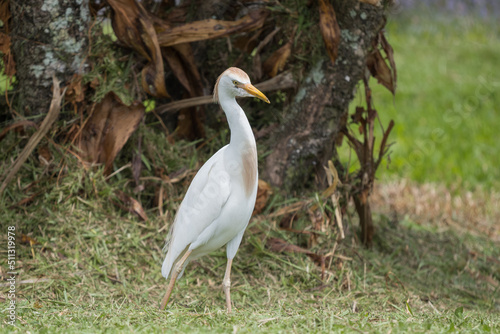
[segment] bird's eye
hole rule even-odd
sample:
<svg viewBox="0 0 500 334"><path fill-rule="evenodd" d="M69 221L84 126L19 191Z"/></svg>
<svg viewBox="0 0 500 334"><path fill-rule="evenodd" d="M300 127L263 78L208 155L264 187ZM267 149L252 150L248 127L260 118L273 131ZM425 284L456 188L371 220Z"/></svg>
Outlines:
<svg viewBox="0 0 500 334"><path fill-rule="evenodd" d="M235 86L239 85L239 82L235 80L233 80L233 83Z"/></svg>

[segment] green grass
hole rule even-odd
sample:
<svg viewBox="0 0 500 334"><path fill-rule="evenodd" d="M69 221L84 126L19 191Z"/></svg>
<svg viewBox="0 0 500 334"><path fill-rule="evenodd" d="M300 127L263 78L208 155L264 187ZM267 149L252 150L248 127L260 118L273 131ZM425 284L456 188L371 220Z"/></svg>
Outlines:
<svg viewBox="0 0 500 334"><path fill-rule="evenodd" d="M109 202L111 185L105 183L102 174L87 175L96 198L86 198L79 189L80 196L56 203L61 193L68 193L73 186L69 180L47 192L44 200L35 202L31 207L8 209L2 204L4 226L15 225L18 236L28 234L37 244L22 243L18 237L17 254L18 280L38 278L44 280L38 283L17 285L17 332L55 333L104 331L109 332L133 331L142 332L169 330L176 332L330 332L386 332L390 330L397 332L494 332L500 330L498 315L500 308L498 287L483 278L500 281L500 247L484 237L458 236L452 231L439 231L431 224L424 226L405 220L399 224L381 216L377 218L379 229L371 251L350 242L342 242L335 253L344 256L335 259L324 280L320 280L320 270L309 258L295 254L279 254L270 251L265 245L268 238L277 236L293 241L294 237L273 228L273 220L263 214L252 221L233 267L232 294L235 312L227 316L220 284L225 270L225 253L221 250L190 265L185 275L176 286L171 303L163 313L156 308L166 288L166 282L160 273L163 241L166 231L158 233L167 223L163 218L154 218L144 223L131 214L125 214ZM11 333L12 327L2 322L2 331ZM6 311L4 306L1 310L5 319ZM6 268L2 253L2 268Z"/></svg>
<svg viewBox="0 0 500 334"><path fill-rule="evenodd" d="M443 182L449 185L461 184L466 187L500 188L500 158L497 147L497 130L500 126L498 114L500 80L497 75L500 71L498 56L500 52L500 29L496 24L471 18L436 18L432 20L416 15L399 20L390 18L387 28L387 37L393 48L398 72L397 92L395 97L371 78L375 106L385 127L394 118L395 127L390 138L396 143L392 146L391 162L387 169L381 168L381 178L406 177L422 182ZM363 101L359 93L356 100L360 105ZM347 158L348 152L342 155Z"/></svg>
<svg viewBox="0 0 500 334"><path fill-rule="evenodd" d="M226 261L224 249L191 264L177 284L167 311L159 311L158 306L166 288L166 281L160 274L163 242L173 215L189 182L190 176L173 185L159 178L185 168L193 169L220 145L217 138L200 150L192 143L178 142L174 145L160 145L167 142L165 135L150 122L151 116L126 145L133 146L139 134L143 137L142 151L144 191L134 194L130 167L108 179L98 170L84 171L73 157L51 141L44 139L40 145L48 147L54 159L48 167L42 164L35 152L23 166L0 201L2 245L6 246L7 226L17 226L16 268L18 281L37 279L41 281L17 285L17 320L14 328L7 323L7 286L0 289L0 332L63 333L127 332L300 333L306 332L493 333L500 331L500 244L479 231L474 236L448 227L441 221L418 222L404 212L395 212L401 220L378 213L374 218L377 228L373 249L367 250L360 246L356 236L357 223L346 214L348 239L335 243L335 232L321 236L313 251L323 255L335 249L335 255L322 280L320 268L309 258L301 254L272 252L266 245L269 238L278 237L295 244L304 242L303 238L276 228L282 218L268 215L293 200L275 194L265 212L252 220L233 265L232 284L233 314L227 315L221 285ZM478 108L465 115L465 103L474 95L483 75L495 88L495 61L500 45L491 26L474 26L461 22L452 29L440 22L390 22L388 29L399 67L399 89L395 100L381 87L374 85L376 105L385 124L391 117L396 120L392 161L382 178L407 177L419 181L434 181L477 187L496 187L499 178L498 155L492 154L494 133L500 124L492 115L499 96L485 93ZM0 176L4 173L27 140L28 135L9 133L0 146ZM145 222L119 208L116 189L127 191L142 203L150 218ZM162 218L155 202L156 190L165 189ZM6 278L7 254L2 246L0 264L2 279ZM115 163L115 171L130 161L132 157L123 155ZM298 225L311 225L307 212L301 212ZM318 200L327 213L329 209L326 202ZM31 196L33 200L24 204L19 202ZM485 216L486 224L498 224ZM315 199L315 193L303 196Z"/></svg>
<svg viewBox="0 0 500 334"><path fill-rule="evenodd" d="M376 215L377 231L373 249L367 250L360 246L353 231L348 232L348 239L339 243L331 266L322 281L320 268L308 257L298 254L273 252L266 245L270 237L278 237L297 244L297 235L276 229L281 217L272 218L268 215L289 201L275 195L266 211L252 220L234 264L232 279L233 314L227 315L221 285L226 261L224 249L191 264L175 288L171 303L163 313L157 309L167 282L161 275L162 249L172 211L176 210L188 180L175 187L164 184L169 190L164 210L170 212L161 218L155 205L148 205L149 221L144 222L116 206L115 190L124 188L128 180L122 172L107 181L101 170L85 173L71 157L66 159L68 174L56 184L55 179L43 178L30 189L19 191L17 184L12 184L0 205L3 228L16 225L17 243L17 281L38 279L41 281L17 285L17 322L14 328L2 320L0 332L64 333L73 332L215 332L219 333L296 332L464 332L492 333L500 330L499 314L500 245L482 235L474 236L439 227L432 222L419 225L409 218L396 221L382 215ZM190 166L193 147L179 144L147 153L154 171L154 161L170 155L178 156L178 160L159 160L167 167ZM30 159L20 173L22 189L38 174L35 159ZM328 237L322 236L313 251L324 255L333 249L334 233ZM45 190L28 205L14 204L40 189ZM6 255L4 250L0 255L0 266L4 276L7 270ZM311 224L305 211L298 216L304 226ZM6 320L8 306L5 302L0 309L1 317ZM3 288L0 298L8 303L7 288ZM160 185L148 184L149 193ZM3 156L11 145L5 145L1 151ZM22 240L22 235L29 236L32 242ZM7 143L16 136L8 135ZM320 203L328 211L327 202Z"/></svg>

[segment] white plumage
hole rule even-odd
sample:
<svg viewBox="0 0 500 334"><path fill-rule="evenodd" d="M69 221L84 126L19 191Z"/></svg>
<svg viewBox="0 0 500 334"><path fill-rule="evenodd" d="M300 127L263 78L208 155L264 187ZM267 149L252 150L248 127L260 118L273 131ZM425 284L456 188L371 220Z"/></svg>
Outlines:
<svg viewBox="0 0 500 334"><path fill-rule="evenodd" d="M230 273L232 261L237 251L255 205L257 190L258 178L256 145L252 130L245 113L236 101L236 97L254 96L268 103L270 102L261 92L251 85L248 75L240 69L233 67L223 72L217 80L214 91L214 100L220 104L225 113L231 132L230 143L222 148L209 159L196 174L179 208L170 232L170 239L166 246L167 252L162 268L162 274L165 278L172 277L161 305L162 310L167 304L176 279L182 276L184 270L189 261L198 258L226 245L228 262L223 283L228 312L231 312L230 289Z"/></svg>

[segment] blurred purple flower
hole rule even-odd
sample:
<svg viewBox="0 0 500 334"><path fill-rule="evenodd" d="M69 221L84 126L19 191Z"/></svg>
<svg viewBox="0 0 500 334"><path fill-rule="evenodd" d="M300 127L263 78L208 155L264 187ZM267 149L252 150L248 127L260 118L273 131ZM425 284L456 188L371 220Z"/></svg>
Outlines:
<svg viewBox="0 0 500 334"><path fill-rule="evenodd" d="M500 0L495 0L491 1L487 0L394 0L397 7L402 11L407 11L419 9L422 10L428 10L429 12L455 15L459 16L472 14L473 15L477 15L482 18L493 17L500 17Z"/></svg>

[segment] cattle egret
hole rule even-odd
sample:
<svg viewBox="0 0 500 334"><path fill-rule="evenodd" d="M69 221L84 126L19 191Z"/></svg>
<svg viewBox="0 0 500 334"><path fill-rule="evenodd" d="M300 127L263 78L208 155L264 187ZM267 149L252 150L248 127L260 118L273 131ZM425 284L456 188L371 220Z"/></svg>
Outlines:
<svg viewBox="0 0 500 334"><path fill-rule="evenodd" d="M230 275L232 262L239 246L255 205L258 181L257 157L256 144L252 129L243 110L236 101L235 97L256 97L270 104L267 97L250 83L248 75L239 68L231 67L222 73L217 80L214 90L214 101L219 103L226 115L231 134L230 143L219 150L203 165L194 178L177 212L165 246L167 251L162 268L162 274L166 279L171 276L167 290L160 307L163 310L169 301L176 279L181 277L188 262L207 254L227 244L227 265L222 284L226 299L227 311L231 313L230 284Z"/></svg>

